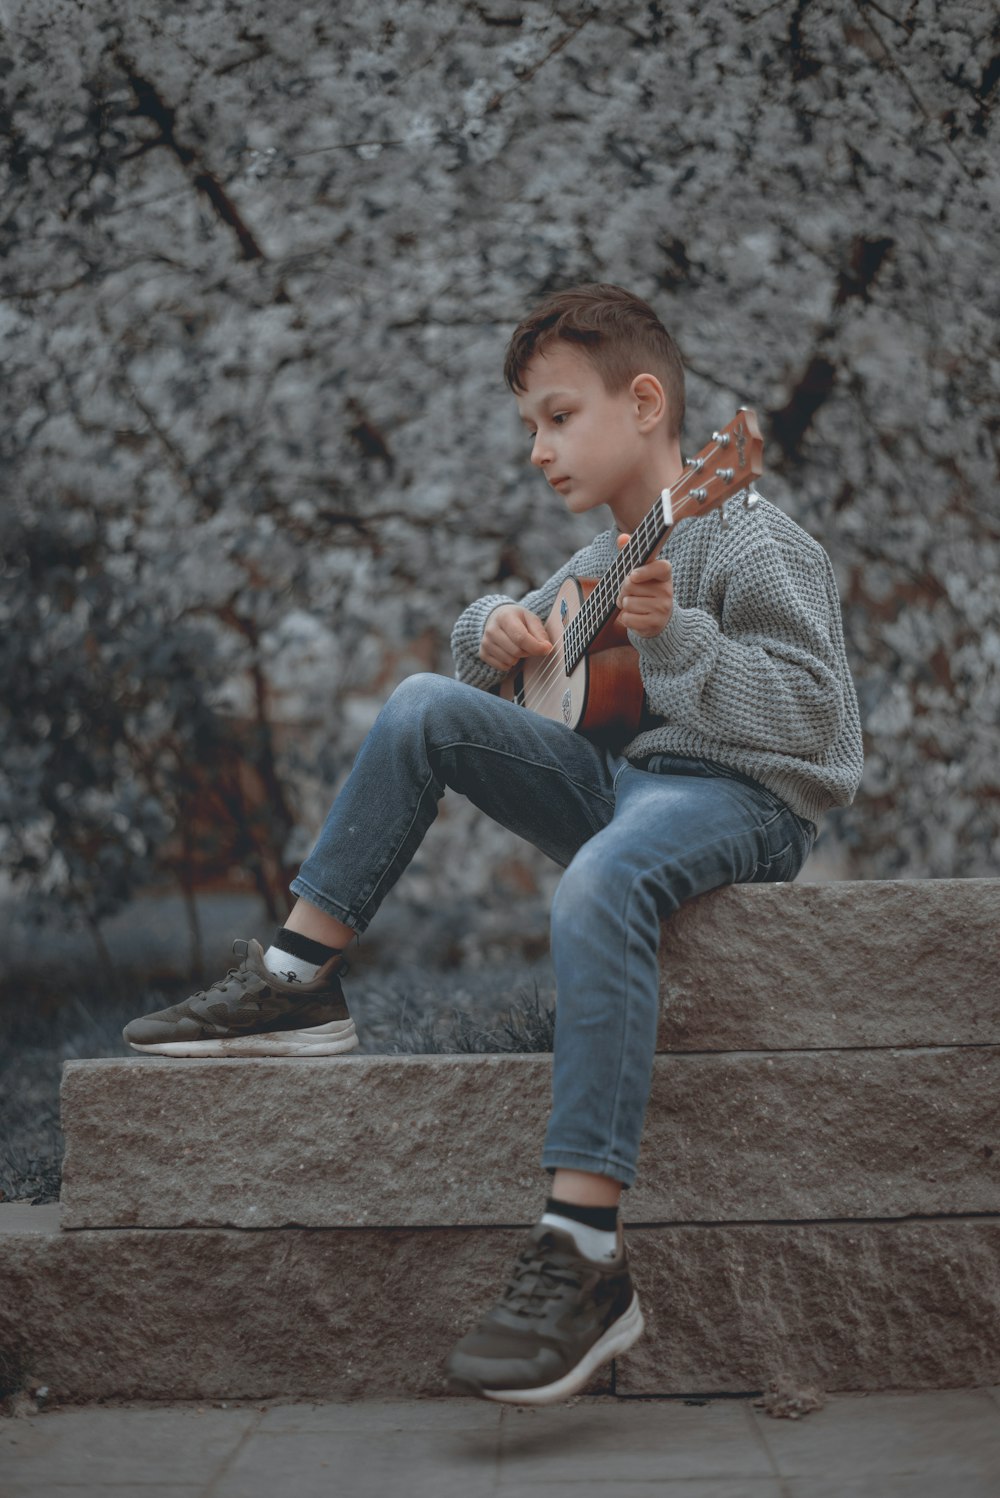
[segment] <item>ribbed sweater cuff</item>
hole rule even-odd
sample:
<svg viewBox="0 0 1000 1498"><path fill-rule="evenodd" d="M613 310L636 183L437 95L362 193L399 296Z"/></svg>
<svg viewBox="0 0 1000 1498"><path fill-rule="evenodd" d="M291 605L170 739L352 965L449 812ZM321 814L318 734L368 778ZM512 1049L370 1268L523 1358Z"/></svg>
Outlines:
<svg viewBox="0 0 1000 1498"><path fill-rule="evenodd" d="M503 680L505 673L487 664L478 655L486 622L495 609L515 601L504 595L488 595L469 606L457 622L452 635L452 649L456 664L456 675L467 684L488 689Z"/></svg>
<svg viewBox="0 0 1000 1498"><path fill-rule="evenodd" d="M629 630L629 639L648 663L673 673L683 672L688 665L711 645L717 630L714 620L702 610L695 608L679 608L675 606L665 630L653 637L642 637Z"/></svg>

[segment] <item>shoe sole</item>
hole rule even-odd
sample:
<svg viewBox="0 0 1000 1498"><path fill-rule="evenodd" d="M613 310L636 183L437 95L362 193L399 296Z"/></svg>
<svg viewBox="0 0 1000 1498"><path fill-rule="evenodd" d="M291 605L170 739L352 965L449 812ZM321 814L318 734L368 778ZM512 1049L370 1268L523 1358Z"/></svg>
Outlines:
<svg viewBox="0 0 1000 1498"><path fill-rule="evenodd" d="M359 1043L353 1018L303 1030L276 1031L199 1040L171 1041L146 1044L129 1041L131 1048L139 1053L181 1057L241 1058L265 1056L302 1057L340 1054L355 1049Z"/></svg>
<svg viewBox="0 0 1000 1498"><path fill-rule="evenodd" d="M630 1348L644 1332L645 1324L636 1293L629 1307L588 1351L574 1369L551 1384L536 1388L497 1390L480 1387L472 1381L453 1378L448 1381L454 1393L471 1394L498 1402L542 1406L563 1401L580 1391L601 1365Z"/></svg>

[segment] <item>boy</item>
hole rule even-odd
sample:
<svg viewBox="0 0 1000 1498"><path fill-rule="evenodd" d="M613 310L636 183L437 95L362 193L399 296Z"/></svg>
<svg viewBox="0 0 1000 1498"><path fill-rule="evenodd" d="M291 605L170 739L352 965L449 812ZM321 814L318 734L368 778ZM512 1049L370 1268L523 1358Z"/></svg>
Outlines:
<svg viewBox="0 0 1000 1498"><path fill-rule="evenodd" d="M531 460L574 513L608 505L615 523L521 603L492 594L467 607L451 637L458 680L418 674L399 685L380 715L291 890L300 898L268 951L240 942L241 965L206 992L126 1026L125 1037L137 1050L182 1055L327 1054L357 1044L338 978L343 952L411 858L449 785L565 866L550 920L557 993L551 1112L541 1163L553 1176L550 1195L496 1307L458 1343L448 1362L451 1387L501 1401L545 1405L575 1393L601 1364L633 1344L644 1329L617 1212L620 1194L633 1183L656 1041L660 922L688 898L727 883L794 879L809 850L822 812L852 800L861 775L861 736L832 570L823 549L772 505L734 506L727 530L711 514L678 523L658 556L630 573L620 599L621 619L638 654L647 705L641 730L619 753L489 692L519 659L552 649L541 624L565 575L599 576L660 493L682 472L683 371L674 342L647 303L616 286L588 285L553 294L518 326L508 347L504 374L530 439Z"/></svg>

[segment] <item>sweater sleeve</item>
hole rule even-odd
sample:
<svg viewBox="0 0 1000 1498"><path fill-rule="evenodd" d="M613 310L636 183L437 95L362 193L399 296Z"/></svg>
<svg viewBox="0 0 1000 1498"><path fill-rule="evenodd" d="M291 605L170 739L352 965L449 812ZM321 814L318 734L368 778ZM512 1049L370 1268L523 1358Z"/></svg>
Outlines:
<svg viewBox="0 0 1000 1498"><path fill-rule="evenodd" d="M515 600L505 595L487 595L470 604L457 619L451 635L451 647L456 669L456 677L462 682L488 690L498 685L507 673L489 665L481 659L479 652L485 625L491 613L501 605L518 603L543 619L547 618L562 582L570 575L590 576L603 569L601 548L607 537L603 535L573 555L570 560L538 588Z"/></svg>
<svg viewBox="0 0 1000 1498"><path fill-rule="evenodd" d="M839 676L833 604L837 592L829 560L820 548L780 542L772 538L743 553L714 580L710 593L714 612L702 607L676 607L664 631L650 639L629 634L638 651L649 708L671 724L741 747L807 757L820 754L834 743L841 729L845 708Z"/></svg>

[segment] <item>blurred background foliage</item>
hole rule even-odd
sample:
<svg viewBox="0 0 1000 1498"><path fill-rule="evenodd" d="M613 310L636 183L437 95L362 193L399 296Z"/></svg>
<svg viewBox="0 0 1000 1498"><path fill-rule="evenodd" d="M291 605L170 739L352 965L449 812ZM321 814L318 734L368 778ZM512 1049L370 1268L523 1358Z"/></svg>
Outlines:
<svg viewBox="0 0 1000 1498"><path fill-rule="evenodd" d="M326 8L204 0L180 7L14 1L0 22L0 129L6 178L0 234L3 753L0 864L30 966L48 949L28 918L85 925L104 971L114 966L109 919L160 920L151 897L179 889L184 913L179 967L205 965L204 899L238 891L270 922L285 912L287 884L385 695L410 670L450 671L451 622L469 599L489 590L521 597L591 534L591 523L564 515L532 472L499 365L512 324L547 290L585 278L618 281L649 297L678 338L689 372L688 452L745 402L761 412L767 470L760 488L828 546L837 571L866 732L866 780L855 806L827 819L813 877L992 876L1000 846L1000 518L997 503L997 280L990 231L997 206L998 28L988 9L969 3L744 4L348 3ZM442 964L540 956L555 871L542 857L451 804L371 936Z"/></svg>

